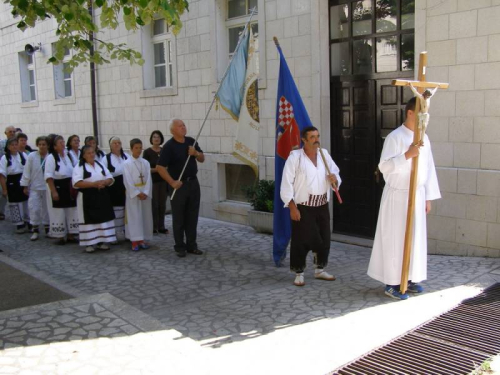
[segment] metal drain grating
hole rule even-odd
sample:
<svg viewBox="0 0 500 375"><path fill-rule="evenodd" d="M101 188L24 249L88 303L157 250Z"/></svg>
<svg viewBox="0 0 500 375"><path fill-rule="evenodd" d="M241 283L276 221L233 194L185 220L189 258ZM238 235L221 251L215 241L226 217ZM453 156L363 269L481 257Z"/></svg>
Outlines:
<svg viewBox="0 0 500 375"><path fill-rule="evenodd" d="M470 373L488 358L500 353L500 282L491 286L475 297L463 301L455 308L447 312L387 344L340 368L332 373L342 375L384 375L388 374L401 375L461 375Z"/></svg>

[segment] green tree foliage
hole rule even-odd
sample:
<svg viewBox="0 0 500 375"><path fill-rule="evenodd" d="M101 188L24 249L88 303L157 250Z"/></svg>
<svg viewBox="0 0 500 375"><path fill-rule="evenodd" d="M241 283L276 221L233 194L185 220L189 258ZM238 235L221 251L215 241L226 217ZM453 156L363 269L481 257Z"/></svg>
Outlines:
<svg viewBox="0 0 500 375"><path fill-rule="evenodd" d="M183 27L179 17L188 9L188 0L6 0L12 7L12 16L19 18L17 27L23 31L48 18L54 19L57 24L56 34L59 40L55 43L55 50L48 62L55 64L62 63L66 48L73 51L72 59L69 63L69 69L72 70L81 63L92 62L99 64L109 63L111 59L126 60L143 65L144 61L140 53L130 48L125 44L114 44L100 39L101 31L105 29L117 29L121 17L127 30L136 30L142 26L150 24L155 17L164 18L171 28L175 35ZM98 8L100 15L98 20L90 15L91 6L94 11ZM91 39L92 34L95 44L93 47ZM95 49L91 54L91 47Z"/></svg>

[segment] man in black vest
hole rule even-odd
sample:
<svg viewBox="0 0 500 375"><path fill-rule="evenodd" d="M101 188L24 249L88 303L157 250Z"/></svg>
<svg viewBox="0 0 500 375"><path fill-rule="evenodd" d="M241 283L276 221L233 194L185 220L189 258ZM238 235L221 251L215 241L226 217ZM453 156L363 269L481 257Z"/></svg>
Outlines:
<svg viewBox="0 0 500 375"><path fill-rule="evenodd" d="M183 121L179 119L172 119L169 124L170 131L172 135L171 139L167 141L161 151L157 166L157 172L169 185L169 195L176 191L174 198L171 199L174 241L176 254L180 257L185 257L187 253L202 255L202 251L198 249L196 240L200 201L200 186L196 176L197 172L197 162L203 163L205 159L203 152L193 138L186 136L187 129ZM180 177L183 168L188 158L189 160L183 175Z"/></svg>

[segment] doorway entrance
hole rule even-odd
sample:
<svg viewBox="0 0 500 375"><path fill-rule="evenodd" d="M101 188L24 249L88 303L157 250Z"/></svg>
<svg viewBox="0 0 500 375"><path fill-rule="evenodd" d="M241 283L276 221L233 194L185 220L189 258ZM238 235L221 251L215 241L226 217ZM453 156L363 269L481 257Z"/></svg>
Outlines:
<svg viewBox="0 0 500 375"><path fill-rule="evenodd" d="M334 201L333 228L334 233L370 238L374 237L379 206L383 185L383 178L377 168L385 136L404 121L404 106L413 95L408 88L391 86L391 80L399 78L414 78L414 0L330 0L330 57L331 133L332 157L339 166L343 182L341 190L344 203L340 205Z"/></svg>

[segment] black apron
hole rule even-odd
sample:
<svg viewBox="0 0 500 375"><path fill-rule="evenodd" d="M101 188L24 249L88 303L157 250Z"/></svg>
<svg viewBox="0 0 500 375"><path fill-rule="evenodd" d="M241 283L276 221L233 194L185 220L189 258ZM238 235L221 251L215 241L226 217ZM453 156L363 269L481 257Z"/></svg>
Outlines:
<svg viewBox="0 0 500 375"><path fill-rule="evenodd" d="M124 207L126 199L126 192L125 187L123 181L123 174L118 176L114 177L114 182L112 186L107 187L110 196L111 202L113 207Z"/></svg>
<svg viewBox="0 0 500 375"><path fill-rule="evenodd" d="M113 207L111 204L111 198L107 189L87 188L79 190L82 194L84 221L85 224L101 224L115 219Z"/></svg>
<svg viewBox="0 0 500 375"><path fill-rule="evenodd" d="M19 185L22 176L22 172L18 174L10 175L7 176L7 187L8 203L16 203L23 202L28 200L28 196L24 194L23 187Z"/></svg>
<svg viewBox="0 0 500 375"><path fill-rule="evenodd" d="M102 189L92 188L79 189L82 194L84 221L85 224L101 224L115 219L113 207L111 203L112 199L107 188ZM86 169L83 163L83 174L84 180L92 176ZM101 167L103 176L105 177L104 168L97 160L96 163Z"/></svg>
<svg viewBox="0 0 500 375"><path fill-rule="evenodd" d="M114 177L115 181L113 185L107 187L111 198L112 206L115 207L125 207L126 195L125 187L123 181L123 175L121 175ZM108 166L108 170L112 173L114 173L116 169L112 164L111 159L111 153L108 153L106 156ZM125 155L124 159L127 160L127 158Z"/></svg>
<svg viewBox="0 0 500 375"><path fill-rule="evenodd" d="M52 200L52 208L67 208L76 207L76 196L72 192L72 177L62 179L53 179L54 184L57 192L59 196L59 200L57 201Z"/></svg>

